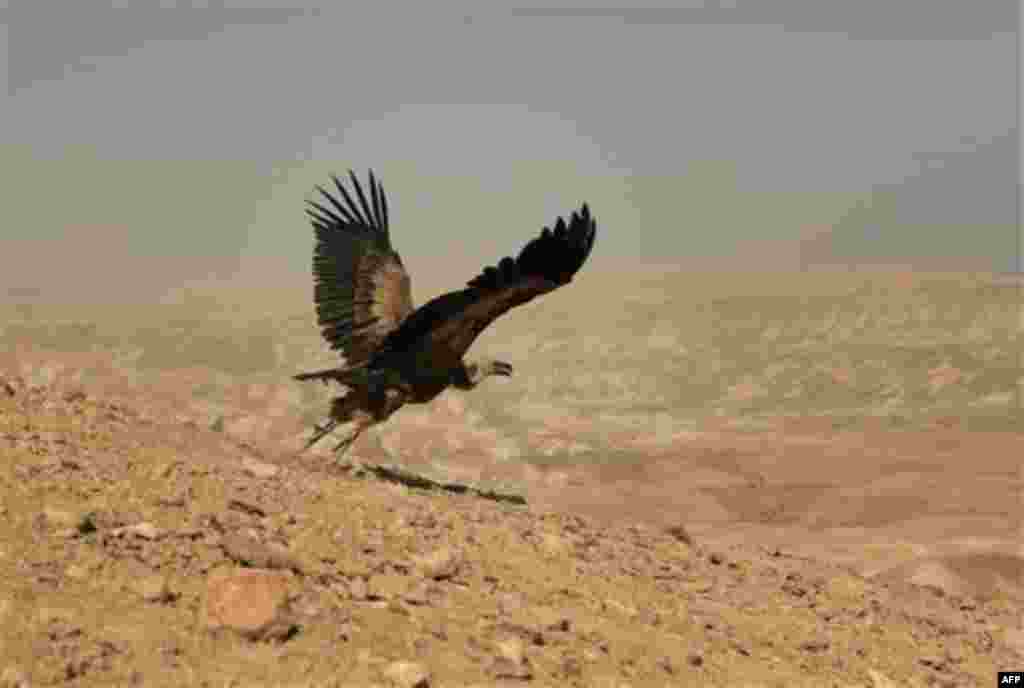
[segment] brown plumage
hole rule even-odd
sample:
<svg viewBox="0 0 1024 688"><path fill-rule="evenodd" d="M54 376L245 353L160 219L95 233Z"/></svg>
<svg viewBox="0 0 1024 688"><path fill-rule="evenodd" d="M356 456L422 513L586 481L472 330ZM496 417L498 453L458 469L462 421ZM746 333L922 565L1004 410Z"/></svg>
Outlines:
<svg viewBox="0 0 1024 688"><path fill-rule="evenodd" d="M346 395L333 399L329 419L315 431L306 449L334 430L340 423L353 422L353 429L334 449L344 451L367 428L385 420L406 403L428 403L449 386L470 390L488 375L512 375L512 365L489 358L466 363L463 357L478 335L506 311L569 283L588 258L596 235L596 224L585 203L566 223L562 218L525 245L516 258L506 257L468 282L466 288L444 294L415 309L411 300L410 279L401 259L391 246L387 201L382 187L370 171L368 200L355 174L349 172L355 199L336 176L331 175L338 195L317 186L325 202L309 201L308 212L317 237L313 263L317 319L325 340L346 359L343 367L296 375L296 380L334 380L347 388Z"/></svg>

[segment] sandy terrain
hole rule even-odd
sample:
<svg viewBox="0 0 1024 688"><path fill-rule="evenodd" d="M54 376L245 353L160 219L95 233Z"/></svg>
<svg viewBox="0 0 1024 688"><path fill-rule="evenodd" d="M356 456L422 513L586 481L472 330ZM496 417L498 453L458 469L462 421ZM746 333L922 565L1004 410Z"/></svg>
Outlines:
<svg viewBox="0 0 1024 688"><path fill-rule="evenodd" d="M1024 328L1018 287L962 274L689 275L636 270L616 276L584 274L578 286L508 316L473 347L514 363L515 377L401 412L360 439L347 458L367 464L396 464L430 477L526 497L527 506L382 482L337 463L327 447L296 454L312 422L322 417L331 390L291 382L290 374L331 364L311 320L307 282L183 288L154 303L57 304L32 291L10 292L0 336L0 686L493 686L990 686L997 670L1024 668L1024 408Z"/></svg>
<svg viewBox="0 0 1024 688"><path fill-rule="evenodd" d="M471 496L423 492L355 476L318 452L297 456L288 447L303 426L300 419L275 410L269 388L239 394L239 413L221 432L201 426L180 376L160 388L131 386L113 374L92 386L76 381L89 356L36 358L26 354L5 359L0 404L4 462L0 466L0 608L4 630L0 681L3 685L602 686L989 686L996 670L1024 665L1024 553L1019 550L1022 437L1011 433L972 433L946 426L927 432L832 432L806 422L753 433L720 428L653 437L635 431L608 438L608 445L639 448L648 460L626 464L564 461L550 468L493 459L493 434L465 423L457 397L442 402L429 421L402 432L404 447L452 446L449 474L514 481L528 497L525 509ZM570 417L546 441L565 448L576 437ZM363 461L388 460L380 446L357 451ZM429 468L410 451L408 466Z"/></svg>

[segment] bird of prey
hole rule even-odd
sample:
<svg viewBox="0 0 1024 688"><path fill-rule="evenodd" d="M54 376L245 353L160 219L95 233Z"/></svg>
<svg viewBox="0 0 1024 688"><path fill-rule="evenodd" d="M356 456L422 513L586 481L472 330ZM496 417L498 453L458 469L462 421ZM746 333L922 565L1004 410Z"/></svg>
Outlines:
<svg viewBox="0 0 1024 688"><path fill-rule="evenodd" d="M325 341L345 359L342 367L294 375L294 379L341 383L347 392L332 400L328 419L318 426L303 450L308 449L344 423L352 426L333 451L343 453L365 429L384 421L405 404L428 403L449 387L469 391L490 375L510 376L513 368L508 362L487 358L467 362L463 356L480 333L506 311L569 283L588 258L596 236L596 224L585 202L567 222L561 218L526 244L515 258L505 257L470 280L464 288L438 296L417 309L412 303L409 274L391 243L387 203L383 188L370 170L368 199L355 174L350 170L351 193L336 175L331 175L337 194L317 185L324 202L306 201L316 238L313 263L315 303L318 323Z"/></svg>

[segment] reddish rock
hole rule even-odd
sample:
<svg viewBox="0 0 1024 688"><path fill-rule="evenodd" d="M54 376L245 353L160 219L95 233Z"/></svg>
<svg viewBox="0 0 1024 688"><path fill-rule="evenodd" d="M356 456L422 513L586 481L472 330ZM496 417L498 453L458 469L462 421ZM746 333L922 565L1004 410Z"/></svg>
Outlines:
<svg viewBox="0 0 1024 688"><path fill-rule="evenodd" d="M212 630L229 629L251 640L280 639L291 633L288 609L289 591L291 576L282 572L254 569L212 574L207 584L205 612L205 625Z"/></svg>

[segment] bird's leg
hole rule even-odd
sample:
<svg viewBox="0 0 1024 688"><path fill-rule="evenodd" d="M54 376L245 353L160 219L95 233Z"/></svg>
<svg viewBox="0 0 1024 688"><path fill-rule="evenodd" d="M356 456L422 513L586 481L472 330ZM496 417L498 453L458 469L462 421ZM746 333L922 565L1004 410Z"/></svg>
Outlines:
<svg viewBox="0 0 1024 688"><path fill-rule="evenodd" d="M335 446L334 451L339 457L344 455L348 449L360 435L365 428L361 425L357 425L353 431L349 435L344 438Z"/></svg>
<svg viewBox="0 0 1024 688"><path fill-rule="evenodd" d="M322 425L314 425L315 431L312 437L306 444L303 449L304 452L309 449L323 438L334 430L340 422L338 419L331 417L326 420Z"/></svg>

